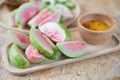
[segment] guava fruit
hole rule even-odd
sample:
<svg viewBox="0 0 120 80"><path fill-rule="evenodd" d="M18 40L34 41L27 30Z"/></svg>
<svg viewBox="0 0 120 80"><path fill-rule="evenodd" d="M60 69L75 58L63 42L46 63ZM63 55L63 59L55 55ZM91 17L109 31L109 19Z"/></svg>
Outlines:
<svg viewBox="0 0 120 80"><path fill-rule="evenodd" d="M24 53L23 51L14 44L12 44L10 48L8 56L9 56L9 60L12 65L18 68L26 68L30 66L30 65L29 61L25 58Z"/></svg>
<svg viewBox="0 0 120 80"><path fill-rule="evenodd" d="M25 53L26 57L30 62L31 63L38 63L42 62L45 58L38 50L31 45L30 45L26 48Z"/></svg>
<svg viewBox="0 0 120 80"><path fill-rule="evenodd" d="M49 44L44 38L42 35L42 34L38 29L32 28L31 27L29 34L31 44L42 53L45 57L50 58L54 53L54 52L52 48Z"/></svg>
<svg viewBox="0 0 120 80"><path fill-rule="evenodd" d="M30 43L28 36L25 35L19 32L14 31L10 30L9 29L8 34L9 36L12 41L18 46L23 49L25 49Z"/></svg>
<svg viewBox="0 0 120 80"><path fill-rule="evenodd" d="M15 18L16 23L19 28L23 28L26 24L27 26L27 22L39 11L38 5L37 7L34 3L28 2L30 3L25 3L19 7L16 13Z"/></svg>
<svg viewBox="0 0 120 80"><path fill-rule="evenodd" d="M54 6L56 2L55 0L42 0L41 3L43 4L42 6L43 10L45 8L50 8Z"/></svg>
<svg viewBox="0 0 120 80"><path fill-rule="evenodd" d="M57 12L56 12L52 14L51 15L44 19L42 19L44 20L40 22L39 25L40 26L46 23L51 22L59 22L61 18L61 13Z"/></svg>
<svg viewBox="0 0 120 80"><path fill-rule="evenodd" d="M43 36L45 39L50 45L53 49L54 51L54 53L51 57L51 59L58 59L61 55L61 53L54 43L45 35L43 33Z"/></svg>
<svg viewBox="0 0 120 80"><path fill-rule="evenodd" d="M74 17L72 13L69 8L68 9L65 5L61 4L57 4L55 5L56 11L60 11L60 13L61 13L63 17L63 22L65 20L72 19Z"/></svg>
<svg viewBox="0 0 120 80"><path fill-rule="evenodd" d="M79 57L86 53L86 49L85 46L86 48L86 43L83 41L68 41L70 42L65 42L57 43L57 45L56 45L61 52L68 57Z"/></svg>
<svg viewBox="0 0 120 80"><path fill-rule="evenodd" d="M36 27L41 23L39 22L43 22L41 21L46 18L51 15L52 15L52 12L48 9L46 9L40 12L32 19L28 22L28 25L31 27Z"/></svg>
<svg viewBox="0 0 120 80"><path fill-rule="evenodd" d="M70 1L67 1L64 5L68 7L70 9L71 9L75 8L75 4L72 0L68 0Z"/></svg>
<svg viewBox="0 0 120 80"><path fill-rule="evenodd" d="M53 41L57 43L58 42L60 42L72 40L71 38L71 34L70 33L66 27L64 25L53 22L49 22L41 26L39 26L39 30L47 36Z"/></svg>

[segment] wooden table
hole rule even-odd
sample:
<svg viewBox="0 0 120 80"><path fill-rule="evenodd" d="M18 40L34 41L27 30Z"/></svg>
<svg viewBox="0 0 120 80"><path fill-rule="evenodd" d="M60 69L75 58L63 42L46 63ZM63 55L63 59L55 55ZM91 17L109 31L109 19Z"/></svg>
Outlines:
<svg viewBox="0 0 120 80"><path fill-rule="evenodd" d="M0 54L0 80L120 80L120 51L113 53L99 57L94 58L86 60L85 60L71 64L69 64L65 65L50 69L33 73L27 75L21 76L17 76L13 75L7 71L6 70L3 65L2 61L2 57ZM110 15L115 17L117 15L111 12L113 11L110 11L108 5L110 4L106 3L110 0L100 0L102 1L94 0L78 0L80 4L82 9L82 13L87 12L101 12L106 13ZM117 31L119 30L120 32L120 29L117 29Z"/></svg>

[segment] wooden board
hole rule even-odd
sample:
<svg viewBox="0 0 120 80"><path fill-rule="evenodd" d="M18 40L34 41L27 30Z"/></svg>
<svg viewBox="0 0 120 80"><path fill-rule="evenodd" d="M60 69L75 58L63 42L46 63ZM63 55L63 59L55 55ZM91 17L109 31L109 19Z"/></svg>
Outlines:
<svg viewBox="0 0 120 80"><path fill-rule="evenodd" d="M12 42L8 39L7 43L6 41L2 49L2 59L4 63L5 68L10 72L16 75L21 75L26 74L37 71L43 70L54 67L66 64L73 63L78 61L87 59L99 56L110 53L118 51L120 48L120 39L115 35L113 35L113 36L109 41L102 45L95 46L93 45L87 44L87 53L85 55L78 58L68 58L62 55L59 59L55 60L46 60L44 61L40 64L31 65L29 68L23 69L16 68L9 63L8 56L8 51L11 43ZM72 28L74 29L70 29L70 31L72 35L73 39L78 40L82 40L82 39L79 33L78 28Z"/></svg>

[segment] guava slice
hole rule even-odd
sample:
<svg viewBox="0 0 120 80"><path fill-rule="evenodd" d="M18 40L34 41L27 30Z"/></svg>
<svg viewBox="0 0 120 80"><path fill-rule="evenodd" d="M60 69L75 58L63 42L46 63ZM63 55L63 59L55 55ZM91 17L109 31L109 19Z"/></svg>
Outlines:
<svg viewBox="0 0 120 80"><path fill-rule="evenodd" d="M10 48L9 55L8 53L10 63L14 66L18 68L26 68L30 66L30 65L29 61L25 58L24 53L21 49L20 49L14 44L12 44Z"/></svg>
<svg viewBox="0 0 120 80"><path fill-rule="evenodd" d="M16 13L15 17L16 23L19 28L23 28L26 24L27 26L27 22L39 11L38 5L37 7L34 3L32 3L28 2L30 3L25 3L19 7Z"/></svg>
<svg viewBox="0 0 120 80"><path fill-rule="evenodd" d="M43 36L45 39L50 45L53 49L54 51L54 53L51 57L51 59L58 59L61 55L61 53L54 43L45 35L43 33Z"/></svg>
<svg viewBox="0 0 120 80"><path fill-rule="evenodd" d="M71 34L70 33L66 27L64 25L53 22L49 22L41 26L39 26L39 30L47 36L53 41L57 43L58 42L60 42L72 40L71 38Z"/></svg>
<svg viewBox="0 0 120 80"><path fill-rule="evenodd" d="M36 27L41 23L39 22L43 22L41 21L46 18L51 15L52 15L52 12L48 9L46 9L40 12L32 19L28 22L28 25L31 27Z"/></svg>
<svg viewBox="0 0 120 80"><path fill-rule="evenodd" d="M45 9L47 7L48 8L49 6L49 8L55 5L56 1L54 0L43 0L40 2L44 5L46 5Z"/></svg>
<svg viewBox="0 0 120 80"><path fill-rule="evenodd" d="M79 57L86 53L86 49L85 46L86 48L86 43L83 41L68 41L70 42L65 42L57 43L57 45L56 45L61 52L68 57Z"/></svg>
<svg viewBox="0 0 120 80"><path fill-rule="evenodd" d="M26 48L25 53L26 57L30 62L31 63L38 63L42 62L45 58L38 50L31 45L30 45Z"/></svg>
<svg viewBox="0 0 120 80"><path fill-rule="evenodd" d="M29 38L25 35L19 32L14 31L10 30L9 29L8 34L9 36L12 41L18 46L23 49L25 49L30 43L30 42Z"/></svg>
<svg viewBox="0 0 120 80"><path fill-rule="evenodd" d="M29 34L31 44L42 53L45 57L50 58L54 53L53 49L52 48L49 44L44 38L42 35L42 33L38 30L34 28L31 28Z"/></svg>
<svg viewBox="0 0 120 80"><path fill-rule="evenodd" d="M56 11L60 11L61 15L62 13L63 19L64 20L72 19L74 17L72 13L69 8L68 9L65 5L61 4L57 4L55 5Z"/></svg>
<svg viewBox="0 0 120 80"><path fill-rule="evenodd" d="M54 13L46 18L44 19L42 19L44 20L40 22L39 25L40 26L46 23L51 22L59 22L61 18L61 13L57 12Z"/></svg>

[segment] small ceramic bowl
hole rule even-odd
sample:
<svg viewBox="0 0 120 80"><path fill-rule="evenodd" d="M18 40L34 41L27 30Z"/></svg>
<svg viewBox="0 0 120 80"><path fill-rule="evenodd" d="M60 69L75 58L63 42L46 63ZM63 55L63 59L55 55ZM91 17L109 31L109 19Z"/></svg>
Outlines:
<svg viewBox="0 0 120 80"><path fill-rule="evenodd" d="M78 18L77 22L77 26L78 25L81 37L87 42L87 43L96 45L105 43L107 41L110 39L114 32L114 31L116 24L115 20L109 16L104 14L98 13L87 13L82 15ZM83 23L87 21L91 21L89 20L99 20L104 22L110 26L110 27L112 27L107 30L101 31L97 31L88 29L83 26Z"/></svg>

